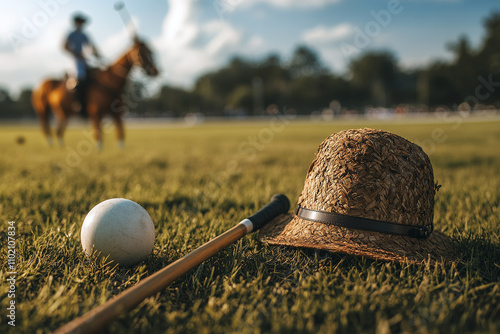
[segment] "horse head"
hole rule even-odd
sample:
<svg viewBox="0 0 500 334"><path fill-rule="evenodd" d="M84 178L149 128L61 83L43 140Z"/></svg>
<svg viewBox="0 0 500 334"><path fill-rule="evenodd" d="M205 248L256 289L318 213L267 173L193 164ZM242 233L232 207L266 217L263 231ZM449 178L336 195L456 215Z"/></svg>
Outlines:
<svg viewBox="0 0 500 334"><path fill-rule="evenodd" d="M158 75L159 72L154 62L152 50L146 45L146 43L141 40L137 37L134 37L134 45L131 51L130 55L132 56L133 64L142 68L146 73L148 75L153 77Z"/></svg>

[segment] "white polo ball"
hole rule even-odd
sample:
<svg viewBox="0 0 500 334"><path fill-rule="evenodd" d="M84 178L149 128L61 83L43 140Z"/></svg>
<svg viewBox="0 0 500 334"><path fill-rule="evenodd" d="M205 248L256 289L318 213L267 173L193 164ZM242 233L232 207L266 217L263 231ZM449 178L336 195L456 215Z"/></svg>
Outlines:
<svg viewBox="0 0 500 334"><path fill-rule="evenodd" d="M146 258L152 251L155 238L155 230L153 221L147 211L140 205L132 201L121 198L114 198L102 202L95 206L87 215L84 220L81 231L81 241L84 252L89 256L94 252L101 257L105 257L109 256L108 259L116 262L121 265L128 266L132 265Z"/></svg>

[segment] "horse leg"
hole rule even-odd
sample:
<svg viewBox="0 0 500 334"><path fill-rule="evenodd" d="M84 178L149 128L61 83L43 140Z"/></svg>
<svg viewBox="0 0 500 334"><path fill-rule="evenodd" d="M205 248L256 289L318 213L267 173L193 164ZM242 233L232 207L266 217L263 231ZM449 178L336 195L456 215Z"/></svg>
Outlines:
<svg viewBox="0 0 500 334"><path fill-rule="evenodd" d="M67 122L67 116L62 110L57 113L57 130L56 132L59 144L62 148L64 145L64 139L63 139L65 128L66 130Z"/></svg>
<svg viewBox="0 0 500 334"><path fill-rule="evenodd" d="M124 146L124 136L125 138L124 132L123 121L120 115L116 113L112 113L113 122L114 122L116 129L116 134L119 148L123 148Z"/></svg>
<svg viewBox="0 0 500 334"><path fill-rule="evenodd" d="M102 118L98 112L92 112L94 113L89 113L94 132L94 138L96 141L96 143L98 150L102 150L102 137L101 122L101 118Z"/></svg>
<svg viewBox="0 0 500 334"><path fill-rule="evenodd" d="M52 138L49 120L49 109L50 108L46 107L42 110L37 110L37 112L38 118L42 127L42 131L47 141L49 146L52 146L53 143Z"/></svg>

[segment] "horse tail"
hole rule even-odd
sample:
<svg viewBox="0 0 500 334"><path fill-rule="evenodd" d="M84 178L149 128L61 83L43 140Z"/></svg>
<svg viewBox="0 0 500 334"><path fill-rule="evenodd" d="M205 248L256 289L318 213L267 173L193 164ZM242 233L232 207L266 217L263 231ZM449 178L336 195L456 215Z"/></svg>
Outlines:
<svg viewBox="0 0 500 334"><path fill-rule="evenodd" d="M52 80L50 79L45 81L40 85L32 91L31 101L33 108L39 117L43 114L47 114L50 112L49 95L52 90L61 82L57 80Z"/></svg>
<svg viewBox="0 0 500 334"><path fill-rule="evenodd" d="M49 144L51 141L51 137L49 119L50 113L51 107L50 109L49 95L62 81L50 79L45 81L32 92L31 101L33 107L38 117L42 127L43 132L49 141Z"/></svg>

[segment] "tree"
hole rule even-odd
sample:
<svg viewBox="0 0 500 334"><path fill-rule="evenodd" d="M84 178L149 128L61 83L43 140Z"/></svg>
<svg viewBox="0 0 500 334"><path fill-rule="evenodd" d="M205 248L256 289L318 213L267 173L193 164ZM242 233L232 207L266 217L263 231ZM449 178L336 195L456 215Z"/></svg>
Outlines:
<svg viewBox="0 0 500 334"><path fill-rule="evenodd" d="M295 78L303 76L312 76L324 73L325 69L322 65L316 52L309 48L305 46L299 46L295 51L292 57L289 67L291 75Z"/></svg>
<svg viewBox="0 0 500 334"><path fill-rule="evenodd" d="M449 50L455 54L455 57L454 62L457 64L464 64L470 62L472 57L472 51L469 40L468 39L465 35L461 35L456 43L448 43L447 47L448 49Z"/></svg>
<svg viewBox="0 0 500 334"><path fill-rule="evenodd" d="M16 108L16 114L18 114L14 117L31 118L35 117L35 113L32 106L31 101L32 90L28 88L24 88L21 92L15 104Z"/></svg>
<svg viewBox="0 0 500 334"><path fill-rule="evenodd" d="M491 76L494 82L500 82L500 12L494 12L489 17L484 20L484 26L486 30L486 35L480 49L477 53L476 61L475 63L477 68L476 83L477 85L477 79L480 75L484 78ZM495 103L500 104L500 87L497 87L491 94L488 99L481 102L486 103Z"/></svg>
<svg viewBox="0 0 500 334"><path fill-rule="evenodd" d="M181 117L191 112L200 112L202 105L201 97L194 93L185 90L181 88L165 85L163 85L157 95L150 99L149 99L147 108L155 114L158 113L166 113L171 116Z"/></svg>
<svg viewBox="0 0 500 334"><path fill-rule="evenodd" d="M235 88L232 92L227 98L228 106L233 109L238 109L251 110L252 106L252 89L247 85L242 84Z"/></svg>
<svg viewBox="0 0 500 334"><path fill-rule="evenodd" d="M381 52L369 52L364 54L350 62L349 67L349 72L353 85L361 90L368 99L365 103L386 106L391 103L391 92L394 87L394 83L399 70L394 56L388 51Z"/></svg>
<svg viewBox="0 0 500 334"><path fill-rule="evenodd" d="M500 67L500 12L495 12L489 17L484 20L484 26L486 30L486 36L483 42L482 48L479 52L479 56L483 62L483 64L489 64L488 70L498 72Z"/></svg>
<svg viewBox="0 0 500 334"><path fill-rule="evenodd" d="M14 110L15 112L14 106L14 102L11 97L7 89L0 87L0 117L3 118L12 118L16 116Z"/></svg>
<svg viewBox="0 0 500 334"><path fill-rule="evenodd" d="M459 93L458 85L451 79L452 77L453 68L449 64L442 62L436 62L420 73L418 90L419 89L419 101L430 106L445 105L451 106L460 104L463 100L464 96Z"/></svg>
<svg viewBox="0 0 500 334"><path fill-rule="evenodd" d="M433 74L434 77L441 76L440 81L447 80L447 85L442 87L442 91L449 91L444 93L449 95L448 102L443 101L442 103L450 103L449 99L451 98L459 100L472 93L477 85L478 68L475 53L470 44L468 39L465 35L461 35L456 42L448 43L447 46L448 50L453 53L453 61L449 64L443 64L437 67L432 64L428 67L433 69L438 72ZM442 92L434 92L433 95L443 95ZM460 104L460 101L455 101L451 104ZM434 87L429 89L434 89L438 87ZM452 90L456 90L453 92L449 92Z"/></svg>

